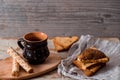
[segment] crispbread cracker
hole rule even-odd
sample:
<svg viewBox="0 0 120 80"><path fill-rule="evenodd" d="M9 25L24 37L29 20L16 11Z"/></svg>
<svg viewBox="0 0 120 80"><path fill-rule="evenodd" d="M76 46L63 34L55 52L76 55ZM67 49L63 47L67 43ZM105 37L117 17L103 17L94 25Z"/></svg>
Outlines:
<svg viewBox="0 0 120 80"><path fill-rule="evenodd" d="M79 68L84 72L85 75L90 76L94 75L99 69L102 68L106 63L97 64L97 63L94 64L94 63L86 63L85 65L84 63L80 62L78 60L76 60L72 62ZM91 66L93 65L94 67L90 67ZM88 67L90 67L89 70ZM97 64L97 65L96 64Z"/></svg>
<svg viewBox="0 0 120 80"><path fill-rule="evenodd" d="M86 74L84 75L91 76L94 74L101 68L105 65L106 65L106 64L109 60L109 59L104 53L100 51L96 48L95 47L91 47L86 49L78 55L76 60L75 60L72 62Z"/></svg>
<svg viewBox="0 0 120 80"><path fill-rule="evenodd" d="M79 39L77 36L73 36L71 37L55 37L53 41L54 41L54 44L57 51L60 51L69 49L71 45Z"/></svg>
<svg viewBox="0 0 120 80"><path fill-rule="evenodd" d="M54 44L55 48L57 51L61 51L65 49L64 48L58 44L57 44L55 39L53 39Z"/></svg>

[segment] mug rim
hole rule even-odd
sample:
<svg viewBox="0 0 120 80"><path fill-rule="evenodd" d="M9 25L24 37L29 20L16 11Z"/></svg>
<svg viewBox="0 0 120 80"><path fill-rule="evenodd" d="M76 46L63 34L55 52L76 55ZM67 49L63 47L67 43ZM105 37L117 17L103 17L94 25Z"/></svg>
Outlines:
<svg viewBox="0 0 120 80"><path fill-rule="evenodd" d="M28 32L30 33L26 33L23 37L23 38L25 41L34 43L35 42L42 42L48 39L48 35L46 33L42 32ZM26 39L26 35L27 36L31 34L40 34L45 35L45 39L42 39L38 41L33 41Z"/></svg>

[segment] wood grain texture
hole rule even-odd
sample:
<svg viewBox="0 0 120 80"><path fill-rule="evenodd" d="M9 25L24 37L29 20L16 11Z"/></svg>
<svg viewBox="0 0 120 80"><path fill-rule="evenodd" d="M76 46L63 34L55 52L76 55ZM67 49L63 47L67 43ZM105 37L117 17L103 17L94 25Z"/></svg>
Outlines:
<svg viewBox="0 0 120 80"><path fill-rule="evenodd" d="M12 57L7 58L2 60L0 60L0 65L1 63L0 70L1 70L0 73L0 79L5 80L21 80L30 78L42 75L51 71L57 68L58 64L60 63L60 59L59 55L52 53L50 55L44 63L37 65L31 65L34 70L34 72L32 73L27 73L22 69L21 68L19 74L21 74L17 77L11 75L12 61ZM2 65L3 64L5 65Z"/></svg>
<svg viewBox="0 0 120 80"><path fill-rule="evenodd" d="M60 36L66 36L77 35L79 36L83 34L90 34L95 36L114 37L119 37L120 39L120 0L0 0L0 37L20 37L24 34L31 31L41 31L47 33L49 37Z"/></svg>

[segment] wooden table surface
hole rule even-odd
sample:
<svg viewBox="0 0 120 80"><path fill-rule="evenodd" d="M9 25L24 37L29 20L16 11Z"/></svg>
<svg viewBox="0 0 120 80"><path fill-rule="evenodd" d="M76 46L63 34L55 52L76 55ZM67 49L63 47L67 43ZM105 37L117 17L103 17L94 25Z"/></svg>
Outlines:
<svg viewBox="0 0 120 80"><path fill-rule="evenodd" d="M16 49L18 49L17 43L17 39L6 39L0 38L0 59L3 59L10 56L6 53L6 49L7 50L9 46L11 46ZM73 80L73 79L63 76L58 75L57 71L57 67L56 69L50 72L39 76L31 79L32 80ZM60 59L65 59L67 57L68 53L66 52L56 52L55 49L54 45L51 39L49 39L48 42L48 47L50 51L51 52L57 54L62 58ZM104 39L113 41L120 42L120 40L117 38L102 38Z"/></svg>

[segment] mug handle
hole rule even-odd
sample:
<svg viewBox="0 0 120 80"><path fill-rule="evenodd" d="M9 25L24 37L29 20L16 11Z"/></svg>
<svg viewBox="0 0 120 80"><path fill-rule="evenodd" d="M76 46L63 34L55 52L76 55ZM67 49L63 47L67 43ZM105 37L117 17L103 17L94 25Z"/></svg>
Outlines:
<svg viewBox="0 0 120 80"><path fill-rule="evenodd" d="M22 43L20 42L24 42L23 38L19 38L17 42L18 46L22 49L24 49L24 47Z"/></svg>

